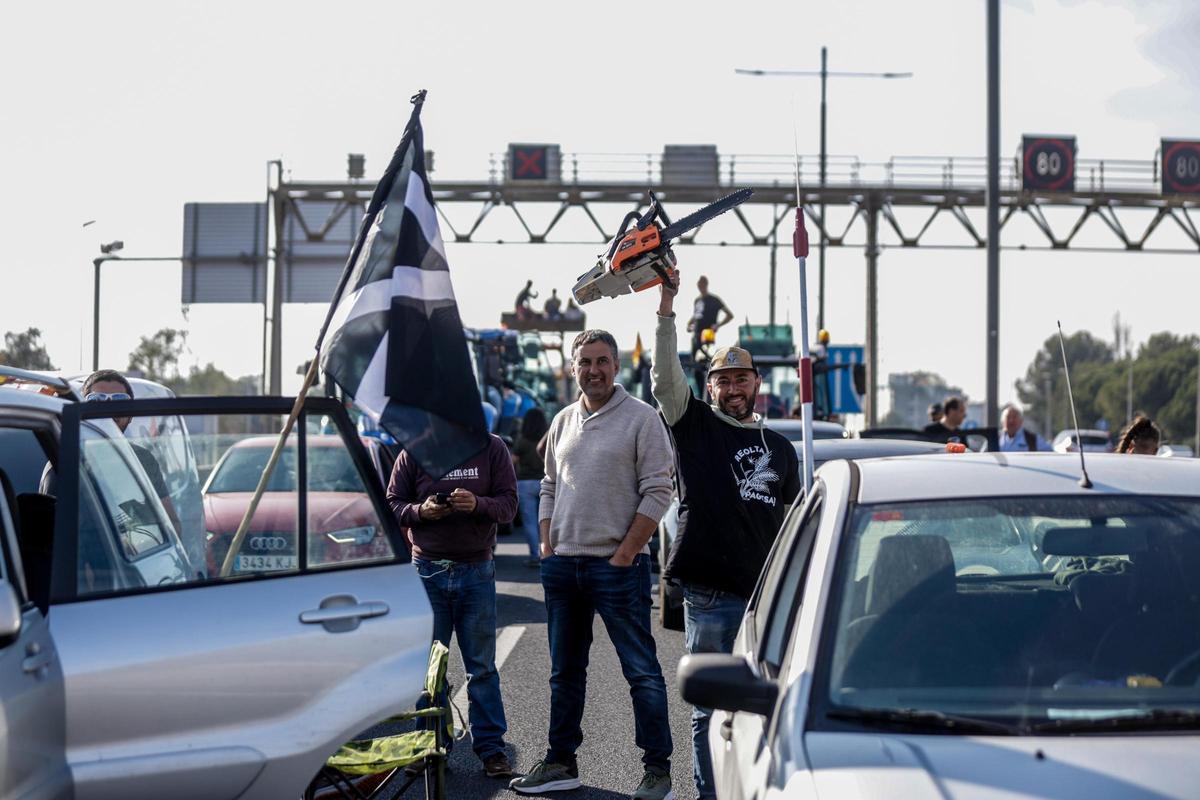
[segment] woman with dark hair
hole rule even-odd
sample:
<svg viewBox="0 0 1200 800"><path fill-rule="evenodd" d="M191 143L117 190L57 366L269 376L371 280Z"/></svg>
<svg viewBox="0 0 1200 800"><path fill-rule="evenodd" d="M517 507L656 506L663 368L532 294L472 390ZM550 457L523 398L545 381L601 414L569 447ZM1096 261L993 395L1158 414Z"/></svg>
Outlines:
<svg viewBox="0 0 1200 800"><path fill-rule="evenodd" d="M1117 453L1124 453L1148 455L1156 455L1160 446L1161 432L1158 426L1146 416L1138 415L1131 421L1121 433L1116 450Z"/></svg>
<svg viewBox="0 0 1200 800"><path fill-rule="evenodd" d="M530 553L527 566L539 566L540 559L538 513L541 481L544 476L544 461L537 448L538 443L547 431L548 425L544 412L536 407L528 410L522 420L519 434L512 448L512 453L518 481L517 486L522 530L526 537Z"/></svg>

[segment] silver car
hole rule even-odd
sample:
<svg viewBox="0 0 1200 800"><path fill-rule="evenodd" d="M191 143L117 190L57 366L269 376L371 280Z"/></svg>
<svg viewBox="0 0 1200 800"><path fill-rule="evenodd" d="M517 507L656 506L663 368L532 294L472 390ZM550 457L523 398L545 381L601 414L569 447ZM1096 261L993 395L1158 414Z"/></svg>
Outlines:
<svg viewBox="0 0 1200 800"><path fill-rule="evenodd" d="M183 419L200 482L226 450L246 437L279 432L292 401L275 398L152 399L85 403L0 387L0 546L0 689L6 721L0 733L0 798L297 798L328 756L344 741L383 718L413 705L420 691L433 629L429 604L369 460L339 403L310 398L288 442L297 449L295 492L259 505L246 526L285 568L234 573L222 562L206 573L186 543L206 544L203 516L168 514L164 456L171 443L153 440L173 432L140 420ZM326 414L334 417L374 511L365 525L386 544L371 560L340 561L314 540L307 509L306 418ZM36 490L47 461L56 477L53 496Z"/></svg>
<svg viewBox="0 0 1200 800"><path fill-rule="evenodd" d="M685 656L679 668L683 699L715 709L708 735L718 796L726 800L823 800L827 798L1196 798L1200 772L1200 594L1196 590L1200 553L1200 462L1098 453L1086 460L1091 483L1083 485L1078 455L992 453L833 462L821 470L811 496L788 516L745 614L732 653Z"/></svg>

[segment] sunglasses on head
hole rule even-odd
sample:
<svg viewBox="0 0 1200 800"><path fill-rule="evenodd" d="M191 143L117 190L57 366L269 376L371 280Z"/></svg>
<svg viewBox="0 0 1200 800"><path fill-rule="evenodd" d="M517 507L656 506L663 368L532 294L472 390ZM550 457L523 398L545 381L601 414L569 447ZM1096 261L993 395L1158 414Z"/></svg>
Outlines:
<svg viewBox="0 0 1200 800"><path fill-rule="evenodd" d="M127 400L132 399L128 393L120 392L111 393L97 392L90 392L83 398L85 402L102 401L108 401Z"/></svg>

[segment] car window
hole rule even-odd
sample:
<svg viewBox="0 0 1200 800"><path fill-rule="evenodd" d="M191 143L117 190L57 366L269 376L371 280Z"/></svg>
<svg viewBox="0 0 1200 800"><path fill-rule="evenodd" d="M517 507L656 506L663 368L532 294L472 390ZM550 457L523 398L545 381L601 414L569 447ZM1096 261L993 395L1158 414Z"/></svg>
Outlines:
<svg viewBox="0 0 1200 800"><path fill-rule="evenodd" d="M763 643L766 637L772 611L797 541L812 518L813 509L818 509L823 499L823 483L817 482L811 501L793 507L786 519L764 566L759 583L749 605L752 627L756 642Z"/></svg>
<svg viewBox="0 0 1200 800"><path fill-rule="evenodd" d="M308 434L303 422L294 427L255 506L255 494L285 422L283 415L215 413L182 417L88 419L81 424L79 529L77 593L82 597L196 583L289 575L312 569L397 558L377 505L364 484L374 473L365 453L359 461L340 434Z"/></svg>
<svg viewBox="0 0 1200 800"><path fill-rule="evenodd" d="M830 612L832 647L823 647L818 671L829 683L814 695L835 706L929 710L947 714L992 717L1018 724L1050 724L1057 720L1102 719L1150 709L1200 709L1200 600L1193 577L1200 568L1200 503L1191 498L1097 495L991 498L863 505L856 510L839 555L837 585Z"/></svg>
<svg viewBox="0 0 1200 800"><path fill-rule="evenodd" d="M782 663L795 621L800 602L815 534L820 523L823 506L822 497L817 497L815 503L810 507L798 529L794 544L784 558L780 559L782 567L773 595L769 600L770 608L762 639L761 660L776 671Z"/></svg>
<svg viewBox="0 0 1200 800"><path fill-rule="evenodd" d="M167 529L170 523L161 503L152 491L151 479L146 473L147 456L143 447L129 442L119 432L96 425L87 425L83 430L81 440L81 475L94 489L117 533L117 541L124 556L131 560L168 542Z"/></svg>

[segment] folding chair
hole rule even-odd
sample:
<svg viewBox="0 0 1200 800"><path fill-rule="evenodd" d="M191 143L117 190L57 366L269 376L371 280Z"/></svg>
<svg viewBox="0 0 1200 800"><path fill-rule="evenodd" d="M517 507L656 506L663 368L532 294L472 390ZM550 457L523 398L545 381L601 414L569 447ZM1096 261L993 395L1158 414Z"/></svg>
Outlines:
<svg viewBox="0 0 1200 800"><path fill-rule="evenodd" d="M431 649L422 697L429 703L429 707L402 713L389 718L385 723L430 719L438 721L429 728L404 733L352 741L345 744L329 759L305 792L305 800L369 800L382 796L383 790L392 788L394 780L405 779L393 796L400 797L420 778L424 779L426 800L445 800L445 771L449 744L453 736L453 717L446 674L449 651L444 644L434 640ZM424 771L407 774L403 768L424 760Z"/></svg>

